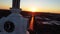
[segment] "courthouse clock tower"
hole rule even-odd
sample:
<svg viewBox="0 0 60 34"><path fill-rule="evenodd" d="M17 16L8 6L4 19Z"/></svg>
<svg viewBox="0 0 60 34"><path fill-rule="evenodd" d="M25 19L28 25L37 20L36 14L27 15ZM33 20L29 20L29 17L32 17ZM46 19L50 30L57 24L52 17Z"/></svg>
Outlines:
<svg viewBox="0 0 60 34"><path fill-rule="evenodd" d="M6 17L2 17L0 20L0 34L26 34L27 28L27 23L28 19L23 17L20 13L21 12L20 7L20 0L12 0L12 8L10 9L11 13L11 14Z"/></svg>

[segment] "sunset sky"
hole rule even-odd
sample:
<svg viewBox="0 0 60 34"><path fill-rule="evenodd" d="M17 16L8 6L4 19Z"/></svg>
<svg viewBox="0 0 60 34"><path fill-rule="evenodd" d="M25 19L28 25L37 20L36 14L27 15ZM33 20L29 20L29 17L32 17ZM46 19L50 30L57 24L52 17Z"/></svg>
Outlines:
<svg viewBox="0 0 60 34"><path fill-rule="evenodd" d="M37 10L35 11L42 12L40 11L45 12L49 12L60 13L60 0L21 0L20 4L20 8L22 8L22 10L29 11L33 8ZM0 0L0 9L10 9L11 6L12 8L12 0Z"/></svg>

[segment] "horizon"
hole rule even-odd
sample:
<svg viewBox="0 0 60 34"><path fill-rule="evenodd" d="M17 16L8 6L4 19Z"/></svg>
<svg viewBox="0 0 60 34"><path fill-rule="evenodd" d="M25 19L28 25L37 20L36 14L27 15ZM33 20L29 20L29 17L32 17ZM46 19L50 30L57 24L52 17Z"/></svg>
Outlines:
<svg viewBox="0 0 60 34"><path fill-rule="evenodd" d="M30 9L34 8L36 10L34 11L41 12L47 12L56 13L60 13L60 1L59 3L60 0L21 0L20 4L20 8L24 11L33 11ZM0 0L0 9L10 9L12 6L12 0Z"/></svg>

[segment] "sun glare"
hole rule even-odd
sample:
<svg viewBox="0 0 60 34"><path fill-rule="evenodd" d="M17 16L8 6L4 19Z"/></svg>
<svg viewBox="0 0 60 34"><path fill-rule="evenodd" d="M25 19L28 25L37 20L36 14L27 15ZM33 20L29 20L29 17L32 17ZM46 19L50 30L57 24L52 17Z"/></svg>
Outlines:
<svg viewBox="0 0 60 34"><path fill-rule="evenodd" d="M30 8L29 11L34 12L38 11L37 10L36 8Z"/></svg>
<svg viewBox="0 0 60 34"><path fill-rule="evenodd" d="M36 8L31 8L31 11L34 12L36 11Z"/></svg>

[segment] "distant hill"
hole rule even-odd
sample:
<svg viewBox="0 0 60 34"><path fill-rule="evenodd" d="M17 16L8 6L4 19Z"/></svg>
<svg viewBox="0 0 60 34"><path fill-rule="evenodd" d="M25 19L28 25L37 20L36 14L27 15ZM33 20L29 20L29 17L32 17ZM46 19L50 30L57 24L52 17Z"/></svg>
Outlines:
<svg viewBox="0 0 60 34"><path fill-rule="evenodd" d="M0 18L4 17L5 15L5 17L9 15L10 14L12 13L8 10L6 10L0 9Z"/></svg>
<svg viewBox="0 0 60 34"><path fill-rule="evenodd" d="M25 17L28 16L32 16L33 13L35 16L43 17L45 17L55 20L60 20L60 14L53 13L49 13L41 12L35 12L25 11L21 11L23 12L19 13ZM6 10L0 9L0 18L4 17L5 15L5 17L9 15L10 14L11 14L10 10Z"/></svg>

